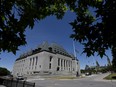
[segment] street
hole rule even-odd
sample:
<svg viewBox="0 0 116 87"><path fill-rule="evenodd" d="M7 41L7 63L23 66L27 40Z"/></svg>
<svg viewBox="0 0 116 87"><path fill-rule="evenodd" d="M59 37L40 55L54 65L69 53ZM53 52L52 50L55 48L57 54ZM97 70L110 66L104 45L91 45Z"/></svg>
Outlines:
<svg viewBox="0 0 116 87"><path fill-rule="evenodd" d="M33 80L30 82L35 82L36 86L34 87L116 87L116 81L110 81L112 80L108 81L102 80L103 77L107 76L107 74L100 74L98 75L94 75L83 78L77 79L45 79Z"/></svg>

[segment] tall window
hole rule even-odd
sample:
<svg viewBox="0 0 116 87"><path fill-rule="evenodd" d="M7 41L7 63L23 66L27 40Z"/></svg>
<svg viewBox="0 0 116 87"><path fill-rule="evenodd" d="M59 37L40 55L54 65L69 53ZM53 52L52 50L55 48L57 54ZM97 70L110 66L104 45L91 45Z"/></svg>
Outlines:
<svg viewBox="0 0 116 87"><path fill-rule="evenodd" d="M30 65L31 67L31 63L32 59L30 57Z"/></svg>
<svg viewBox="0 0 116 87"><path fill-rule="evenodd" d="M72 71L72 61L70 61L71 63L70 62L71 65L70 66Z"/></svg>
<svg viewBox="0 0 116 87"><path fill-rule="evenodd" d="M49 69L51 69L51 63L49 63Z"/></svg>
<svg viewBox="0 0 116 87"><path fill-rule="evenodd" d="M34 65L34 56L33 59L33 64L31 65Z"/></svg>
<svg viewBox="0 0 116 87"><path fill-rule="evenodd" d="M64 69L65 67L65 59L64 61Z"/></svg>
<svg viewBox="0 0 116 87"><path fill-rule="evenodd" d="M63 65L63 59L61 59L61 70L64 68L62 67Z"/></svg>
<svg viewBox="0 0 116 87"><path fill-rule="evenodd" d="M61 68L63 64L63 62L62 64L63 60L61 58Z"/></svg>
<svg viewBox="0 0 116 87"><path fill-rule="evenodd" d="M53 57L51 56L50 55L49 61L50 61L49 65L49 69L51 69L51 62Z"/></svg>
<svg viewBox="0 0 116 87"><path fill-rule="evenodd" d="M51 55L50 58L50 62L51 62L53 57Z"/></svg>
<svg viewBox="0 0 116 87"><path fill-rule="evenodd" d="M60 58L58 58L58 66L60 66Z"/></svg>
<svg viewBox="0 0 116 87"><path fill-rule="evenodd" d="M36 56L36 66L38 61L38 56Z"/></svg>
<svg viewBox="0 0 116 87"><path fill-rule="evenodd" d="M66 59L66 68L68 66L67 62L68 62Z"/></svg>

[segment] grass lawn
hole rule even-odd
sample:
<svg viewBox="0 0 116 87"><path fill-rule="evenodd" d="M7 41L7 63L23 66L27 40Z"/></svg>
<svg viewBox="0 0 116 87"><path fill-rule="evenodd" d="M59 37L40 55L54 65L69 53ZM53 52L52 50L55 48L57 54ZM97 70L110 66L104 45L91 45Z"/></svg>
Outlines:
<svg viewBox="0 0 116 87"><path fill-rule="evenodd" d="M45 78L54 79L77 79L81 77L69 76L54 76L52 77L47 77Z"/></svg>
<svg viewBox="0 0 116 87"><path fill-rule="evenodd" d="M116 73L113 73L111 74L104 78L104 79L109 80L116 80Z"/></svg>

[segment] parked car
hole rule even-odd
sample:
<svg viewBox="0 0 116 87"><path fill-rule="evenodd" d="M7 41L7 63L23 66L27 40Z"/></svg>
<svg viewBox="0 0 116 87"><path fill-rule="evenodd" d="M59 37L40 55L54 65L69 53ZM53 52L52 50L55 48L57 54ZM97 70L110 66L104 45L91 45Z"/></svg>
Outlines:
<svg viewBox="0 0 116 87"><path fill-rule="evenodd" d="M24 80L24 77L23 76L19 76L15 79L20 80Z"/></svg>
<svg viewBox="0 0 116 87"><path fill-rule="evenodd" d="M6 75L8 76L3 76L4 79L7 79L12 80L13 78L13 76L11 75Z"/></svg>
<svg viewBox="0 0 116 87"><path fill-rule="evenodd" d="M90 74L92 73L88 72L84 74L87 76L92 75Z"/></svg>

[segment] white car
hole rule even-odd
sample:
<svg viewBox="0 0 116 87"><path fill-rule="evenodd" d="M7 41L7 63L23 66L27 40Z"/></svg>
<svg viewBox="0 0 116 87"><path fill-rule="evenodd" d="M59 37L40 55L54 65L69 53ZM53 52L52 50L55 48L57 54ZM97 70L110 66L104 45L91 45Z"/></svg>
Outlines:
<svg viewBox="0 0 116 87"><path fill-rule="evenodd" d="M84 74L87 76L92 75L90 74L92 73L88 72Z"/></svg>
<svg viewBox="0 0 116 87"><path fill-rule="evenodd" d="M15 79L20 80L24 80L24 77L23 76L19 76Z"/></svg>

